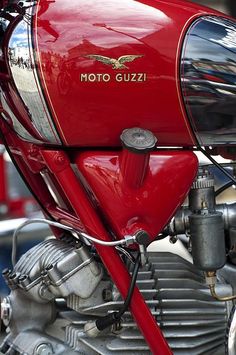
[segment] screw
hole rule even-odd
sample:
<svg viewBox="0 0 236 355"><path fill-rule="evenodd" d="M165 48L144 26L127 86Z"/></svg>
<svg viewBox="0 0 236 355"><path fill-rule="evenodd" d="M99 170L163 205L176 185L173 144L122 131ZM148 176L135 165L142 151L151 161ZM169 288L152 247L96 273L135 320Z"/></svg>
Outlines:
<svg viewBox="0 0 236 355"><path fill-rule="evenodd" d="M6 268L2 271L2 275L5 276L9 275L11 272L12 271Z"/></svg>
<svg viewBox="0 0 236 355"><path fill-rule="evenodd" d="M33 157L36 157L38 153L38 149L34 146L30 146L32 147L28 150L29 155Z"/></svg>
<svg viewBox="0 0 236 355"><path fill-rule="evenodd" d="M178 237L176 236L170 236L169 241L171 244L175 244L178 240Z"/></svg>
<svg viewBox="0 0 236 355"><path fill-rule="evenodd" d="M49 271L53 269L54 268L53 264L48 264L50 265L46 266L46 270Z"/></svg>
<svg viewBox="0 0 236 355"><path fill-rule="evenodd" d="M104 301L107 302L111 301L112 299L112 291L108 289L104 289L102 292L102 296Z"/></svg>
<svg viewBox="0 0 236 355"><path fill-rule="evenodd" d="M6 297L1 300L0 308L1 312L1 319L4 325L7 326L8 326L10 322L11 316L12 311L9 299L10 298Z"/></svg>
<svg viewBox="0 0 236 355"><path fill-rule="evenodd" d="M118 322L112 325L112 333L120 333L122 329L121 323L119 322Z"/></svg>
<svg viewBox="0 0 236 355"><path fill-rule="evenodd" d="M51 355L53 354L53 350L51 344L48 344L44 343L37 346L35 353L37 355Z"/></svg>
<svg viewBox="0 0 236 355"><path fill-rule="evenodd" d="M55 154L54 160L57 165L63 165L65 162L65 157L64 159L63 155L57 154L56 156Z"/></svg>
<svg viewBox="0 0 236 355"><path fill-rule="evenodd" d="M17 276L16 273L11 273L9 277L10 280L14 280L16 277Z"/></svg>

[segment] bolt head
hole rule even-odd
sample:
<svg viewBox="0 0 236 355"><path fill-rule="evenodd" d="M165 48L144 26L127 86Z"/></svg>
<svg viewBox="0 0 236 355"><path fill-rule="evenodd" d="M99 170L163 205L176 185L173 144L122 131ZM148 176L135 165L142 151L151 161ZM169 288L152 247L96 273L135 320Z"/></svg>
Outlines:
<svg viewBox="0 0 236 355"><path fill-rule="evenodd" d="M9 325L11 317L11 313L12 313L10 301L8 297L6 297L1 300L1 319L3 323L6 327Z"/></svg>
<svg viewBox="0 0 236 355"><path fill-rule="evenodd" d="M36 355L51 355L53 354L53 350L51 344L48 344L44 343L39 345L38 345L35 352Z"/></svg>
<svg viewBox="0 0 236 355"><path fill-rule="evenodd" d="M178 240L178 237L176 236L170 236L169 241L171 244L175 244Z"/></svg>
<svg viewBox="0 0 236 355"><path fill-rule="evenodd" d="M65 161L65 157L64 159L63 155L57 154L56 156L55 154L54 160L57 165L64 165Z"/></svg>
<svg viewBox="0 0 236 355"><path fill-rule="evenodd" d="M104 289L102 293L103 299L106 303L107 302L112 301L112 291L108 289Z"/></svg>

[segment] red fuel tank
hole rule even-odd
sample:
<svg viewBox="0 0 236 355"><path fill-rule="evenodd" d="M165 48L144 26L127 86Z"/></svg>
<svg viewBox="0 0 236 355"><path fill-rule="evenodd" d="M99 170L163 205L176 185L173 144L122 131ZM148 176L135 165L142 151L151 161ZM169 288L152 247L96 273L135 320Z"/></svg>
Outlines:
<svg viewBox="0 0 236 355"><path fill-rule="evenodd" d="M4 72L14 78L12 82L2 85L1 101L4 109L5 119L11 121L16 131L27 140L41 141L61 145L84 147L101 146L111 147L120 146L120 134L125 128L140 127L152 131L161 146L192 146L197 143L187 118L183 102L180 85L180 59L184 38L189 27L199 16L216 14L216 12L184 1L124 0L72 0L68 1L60 0L53 1L39 0L36 5L32 2L26 11L34 21L26 21L26 17L16 16L5 39L5 56L0 57L6 67Z"/></svg>
<svg viewBox="0 0 236 355"><path fill-rule="evenodd" d="M199 9L185 2L171 1L142 1L124 0L78 1L74 0L67 2L60 0L46 7L46 1L39 1L34 31L41 77L44 84L47 98L53 108L55 122L65 144L87 146L116 146L120 144L119 137L123 129L137 126L152 130L161 145L193 145L194 141L181 106L178 75L179 53L182 43L182 37L189 22L202 13Z"/></svg>

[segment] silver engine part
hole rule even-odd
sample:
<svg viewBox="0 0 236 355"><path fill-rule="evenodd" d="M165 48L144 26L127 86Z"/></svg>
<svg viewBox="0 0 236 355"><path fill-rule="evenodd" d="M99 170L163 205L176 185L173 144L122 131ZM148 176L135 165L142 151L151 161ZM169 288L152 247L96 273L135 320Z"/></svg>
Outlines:
<svg viewBox="0 0 236 355"><path fill-rule="evenodd" d="M5 272L4 276L10 288L14 290L18 288L26 293L28 297L40 303L44 303L57 298L66 298L72 295L75 295L80 298L85 299L89 298L93 293L100 281L103 274L102 270L93 259L85 247L71 239L65 242L54 239L50 239L39 244L23 255L16 265L13 272Z"/></svg>
<svg viewBox="0 0 236 355"><path fill-rule="evenodd" d="M13 277L15 284L9 297L2 302L2 316L9 332L1 347L1 352L8 354L15 350L21 355L64 354L99 354L103 355L114 354L121 355L150 354L148 347L138 329L129 312L125 313L120 324L102 332L99 336L92 338L84 331L84 327L101 316L118 309L123 303L117 290L111 287L111 283L107 275L102 278L102 273L92 257L85 258L86 250L82 247L69 246L59 241L48 241L30 251L20 259L14 271L15 274L27 276L28 283L24 285L20 280ZM161 253L149 252L147 265L139 271L137 283L147 303L165 335L175 355L225 354L225 338L228 319L232 303L219 303L210 296L203 274L191 264L180 257L170 253ZM219 294L223 293L232 294L232 287L222 279L218 281L217 290ZM51 299L59 296L64 299L64 309L58 308L58 301ZM87 297L81 302L82 296Z"/></svg>

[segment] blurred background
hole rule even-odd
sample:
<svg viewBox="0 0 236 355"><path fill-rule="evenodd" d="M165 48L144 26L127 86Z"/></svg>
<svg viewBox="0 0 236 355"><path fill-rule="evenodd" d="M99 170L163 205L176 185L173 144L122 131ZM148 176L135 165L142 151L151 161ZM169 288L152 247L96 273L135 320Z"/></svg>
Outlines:
<svg viewBox="0 0 236 355"><path fill-rule="evenodd" d="M22 180L16 169L10 159L3 145L0 144L0 296L8 293L8 289L2 277L2 271L7 268L11 268L11 260L12 236L15 229L28 218L42 218L43 216L37 203ZM49 235L51 231L45 226L40 224L36 224L28 227L21 233L18 244L17 251L18 257L24 253L27 250Z"/></svg>

